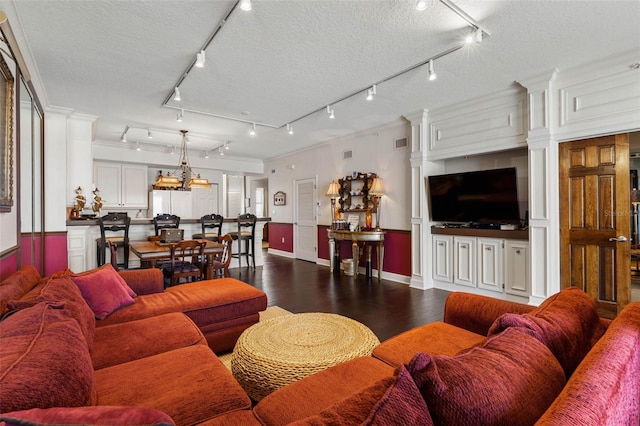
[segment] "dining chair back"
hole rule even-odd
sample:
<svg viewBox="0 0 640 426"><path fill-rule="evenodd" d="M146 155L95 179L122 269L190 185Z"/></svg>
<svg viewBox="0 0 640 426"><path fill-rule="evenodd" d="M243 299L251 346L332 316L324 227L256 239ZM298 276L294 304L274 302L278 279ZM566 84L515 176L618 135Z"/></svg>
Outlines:
<svg viewBox="0 0 640 426"><path fill-rule="evenodd" d="M195 281L203 278L203 274L205 262L204 255L204 249L206 242L194 240L184 240L171 245L170 250L170 262L162 267L163 274L169 287L180 283L182 279L189 281Z"/></svg>
<svg viewBox="0 0 640 426"><path fill-rule="evenodd" d="M124 251L124 261L123 266L128 269L129 257L129 230L131 219L126 213L109 213L97 219L100 229L100 237L96 239L97 247L97 262L98 266L104 265L106 258L106 251L109 247L108 242L113 242L118 247L123 247ZM122 233L122 235L113 235L113 233ZM117 256L116 261L117 264Z"/></svg>
<svg viewBox="0 0 640 426"><path fill-rule="evenodd" d="M230 234L226 234L219 238L219 242L223 245L223 251L215 255L212 266L213 273L213 277L218 278L225 277L229 277L229 268L230 262L232 255L232 244L233 240Z"/></svg>
<svg viewBox="0 0 640 426"><path fill-rule="evenodd" d="M218 242L222 234L223 216L218 214L208 214L210 215L205 215L200 218L201 226L201 233L197 234L193 234L193 239L206 239L211 241Z"/></svg>
<svg viewBox="0 0 640 426"><path fill-rule="evenodd" d="M162 229L179 228L180 221L180 217L176 215L168 214L159 214L153 218L155 234L156 236L160 236L160 230Z"/></svg>
<svg viewBox="0 0 640 426"><path fill-rule="evenodd" d="M239 215L237 219L237 231L229 233L233 239L238 241L238 249L237 253L232 254L232 257L238 258L238 266L241 267L241 261L242 257L246 257L247 262L247 266L251 266L249 263L249 258L251 258L253 267L255 270L255 250L254 246L255 238L255 228L257 220L257 216L249 213Z"/></svg>

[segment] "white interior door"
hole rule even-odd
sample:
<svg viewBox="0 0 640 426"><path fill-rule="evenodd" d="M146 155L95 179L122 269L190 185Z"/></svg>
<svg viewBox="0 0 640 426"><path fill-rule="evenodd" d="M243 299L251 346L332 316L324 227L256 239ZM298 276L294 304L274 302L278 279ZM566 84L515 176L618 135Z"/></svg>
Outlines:
<svg viewBox="0 0 640 426"><path fill-rule="evenodd" d="M308 178L295 181L295 218L294 225L295 245L294 250L296 258L309 261L315 262L317 258L317 244L316 187L316 178Z"/></svg>

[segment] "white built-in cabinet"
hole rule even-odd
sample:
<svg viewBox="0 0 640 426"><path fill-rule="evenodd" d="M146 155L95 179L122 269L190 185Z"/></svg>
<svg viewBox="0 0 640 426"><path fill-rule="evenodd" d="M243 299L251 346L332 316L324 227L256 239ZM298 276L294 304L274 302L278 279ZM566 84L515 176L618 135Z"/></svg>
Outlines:
<svg viewBox="0 0 640 426"><path fill-rule="evenodd" d="M432 277L434 281L450 283L462 286L526 297L530 295L529 277L530 273L529 256L529 242L525 240L483 237L441 235L435 233L432 237Z"/></svg>
<svg viewBox="0 0 640 426"><path fill-rule="evenodd" d="M148 175L147 166L139 165L122 164L107 162L94 162L94 184L99 189L103 204L103 208L147 209Z"/></svg>
<svg viewBox="0 0 640 426"><path fill-rule="evenodd" d="M453 282L453 275L452 271L453 261L453 255L452 251L453 237L449 236L435 235L433 237L433 260L432 275L434 280L449 282Z"/></svg>
<svg viewBox="0 0 640 426"><path fill-rule="evenodd" d="M212 188L195 188L189 191L167 190L153 190L148 193L149 207L149 212L151 217L164 213L169 214L174 214L183 218L199 218L207 214L218 213L218 198L217 185L212 185Z"/></svg>

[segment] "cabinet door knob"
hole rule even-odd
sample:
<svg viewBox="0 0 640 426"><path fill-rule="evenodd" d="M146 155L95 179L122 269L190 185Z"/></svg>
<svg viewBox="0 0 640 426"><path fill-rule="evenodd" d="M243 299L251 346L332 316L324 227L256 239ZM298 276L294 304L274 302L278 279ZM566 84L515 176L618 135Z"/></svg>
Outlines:
<svg viewBox="0 0 640 426"><path fill-rule="evenodd" d="M491 251L493 249L490 247L485 247L485 250Z"/></svg>
<svg viewBox="0 0 640 426"><path fill-rule="evenodd" d="M517 252L515 253L519 255L521 251L522 250L518 249L514 251Z"/></svg>
<svg viewBox="0 0 640 426"><path fill-rule="evenodd" d="M438 246L442 246L445 244L442 242L438 242Z"/></svg>

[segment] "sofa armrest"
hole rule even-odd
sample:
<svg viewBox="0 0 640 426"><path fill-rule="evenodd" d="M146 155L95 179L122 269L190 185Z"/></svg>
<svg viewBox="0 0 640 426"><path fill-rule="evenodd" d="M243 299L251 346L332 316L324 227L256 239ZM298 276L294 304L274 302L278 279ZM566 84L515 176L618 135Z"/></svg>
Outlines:
<svg viewBox="0 0 640 426"><path fill-rule="evenodd" d="M470 331L479 334L486 336L490 327L494 321L504 313L526 313L532 311L535 307L529 305L478 295L462 292L453 292L448 297L445 303L444 322Z"/></svg>
<svg viewBox="0 0 640 426"><path fill-rule="evenodd" d="M162 270L155 268L151 268L147 269L125 270L119 271L119 273L135 293L139 296L147 294L159 293L164 291L164 284Z"/></svg>

